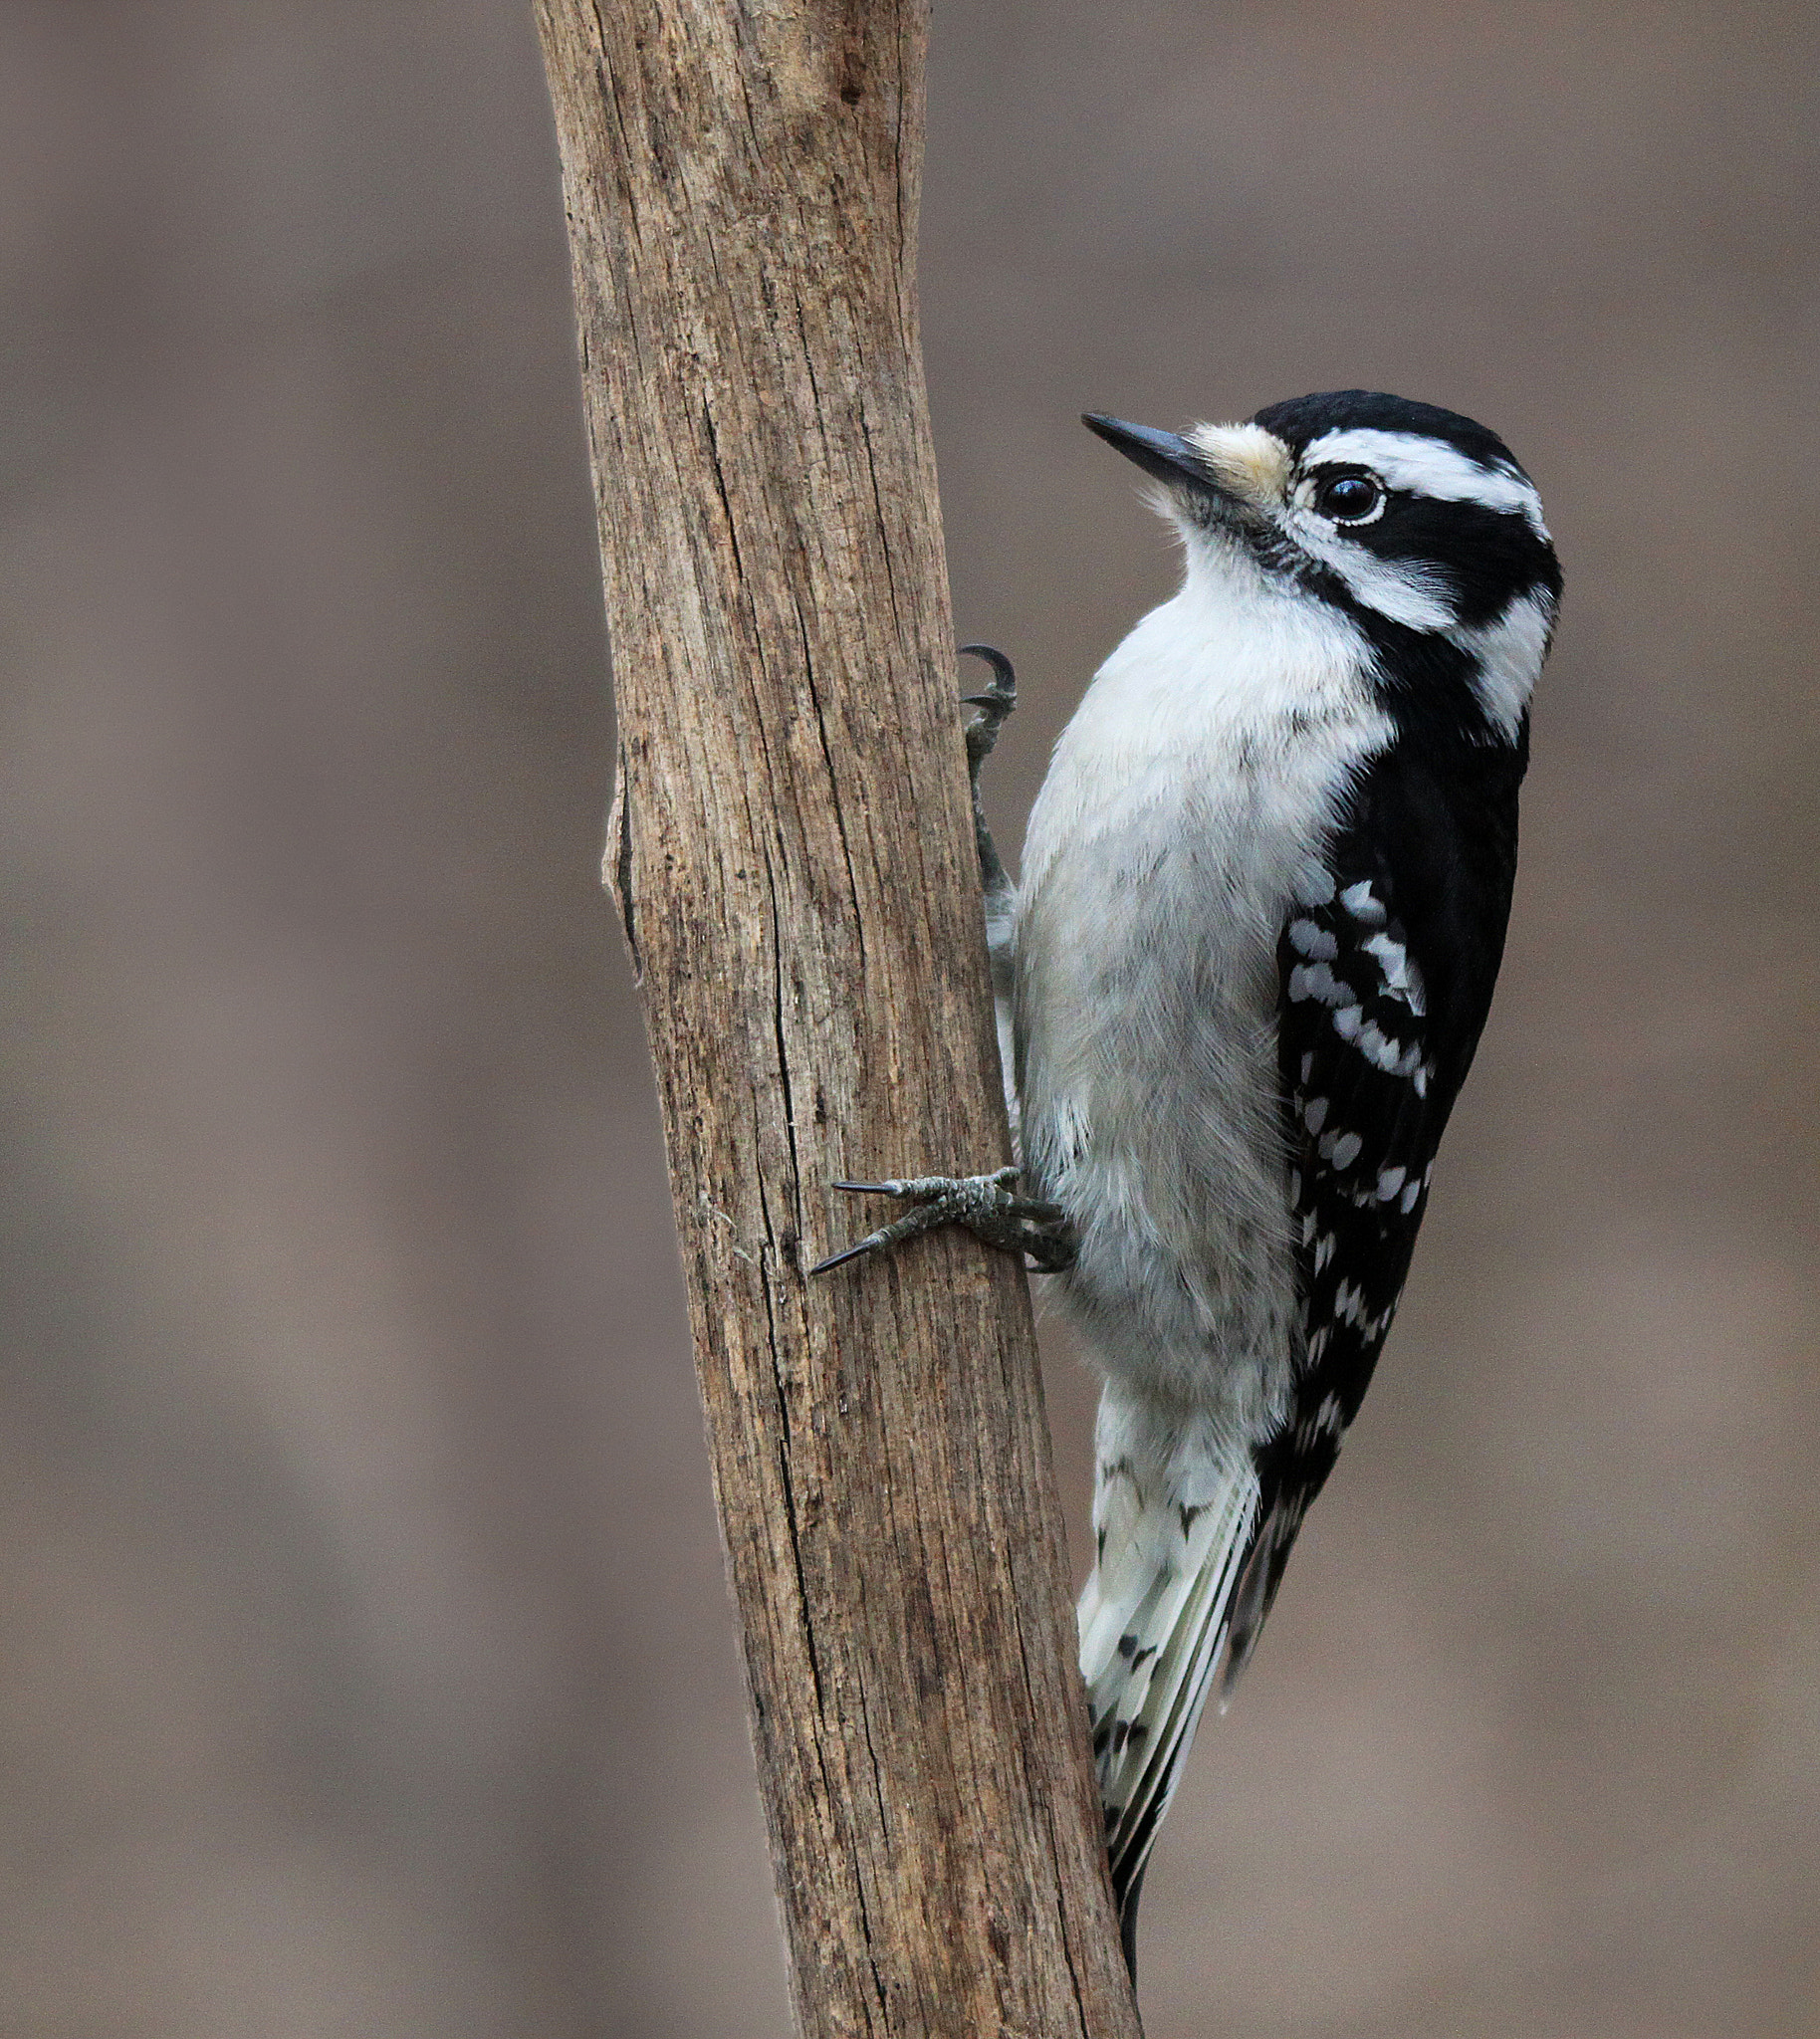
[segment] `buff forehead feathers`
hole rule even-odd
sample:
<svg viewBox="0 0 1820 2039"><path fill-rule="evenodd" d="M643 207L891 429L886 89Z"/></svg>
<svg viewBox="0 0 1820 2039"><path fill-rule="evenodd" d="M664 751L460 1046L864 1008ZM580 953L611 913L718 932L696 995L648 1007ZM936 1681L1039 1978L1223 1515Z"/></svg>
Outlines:
<svg viewBox="0 0 1820 2039"><path fill-rule="evenodd" d="M1185 435L1186 441L1207 464L1219 484L1240 499L1267 513L1280 509L1286 501L1294 470L1293 458L1287 446L1271 432L1253 423L1224 425L1200 424Z"/></svg>

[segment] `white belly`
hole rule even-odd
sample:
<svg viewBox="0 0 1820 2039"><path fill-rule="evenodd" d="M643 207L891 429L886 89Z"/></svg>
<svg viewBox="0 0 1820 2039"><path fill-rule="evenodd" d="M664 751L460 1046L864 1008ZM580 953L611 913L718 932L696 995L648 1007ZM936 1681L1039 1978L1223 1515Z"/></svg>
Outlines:
<svg viewBox="0 0 1820 2039"><path fill-rule="evenodd" d="M1013 1009L1024 1163L1040 1192L1068 1209L1080 1237L1080 1257L1060 1288L1107 1376L1143 1397L1190 1405L1249 1439L1279 1416L1288 1383L1294 1304L1275 1047L1276 944L1300 871L1317 855L1344 773L1390 736L1362 678L1363 643L1344 619L1274 595L1263 582L1193 574L1178 597L1143 620L1103 667L1062 739L1030 819L1017 909Z"/></svg>

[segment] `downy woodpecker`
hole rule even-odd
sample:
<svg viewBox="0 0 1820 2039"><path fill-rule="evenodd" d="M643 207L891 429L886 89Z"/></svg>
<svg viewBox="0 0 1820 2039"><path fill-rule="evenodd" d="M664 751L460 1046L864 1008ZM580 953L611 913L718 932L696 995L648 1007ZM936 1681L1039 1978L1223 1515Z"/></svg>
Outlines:
<svg viewBox="0 0 1820 2039"><path fill-rule="evenodd" d="M960 1223L1045 1268L1105 1379L1097 1424L1096 1562L1078 1608L1080 1655L1128 1959L1146 1861L1210 1692L1229 1697L1255 1645L1303 1514L1330 1472L1397 1309L1443 1130L1486 1019L1511 897L1531 693L1549 645L1562 580L1536 489L1497 436L1463 415L1356 389L1307 396L1180 435L1090 414L1085 424L1143 469L1184 550L1185 579L1106 659L1057 745L1013 886L978 822L1020 1171L851 1186L902 1199L904 1214L825 1266L945 1223ZM1016 692L1007 660L972 646L993 664L968 741L974 784Z"/></svg>

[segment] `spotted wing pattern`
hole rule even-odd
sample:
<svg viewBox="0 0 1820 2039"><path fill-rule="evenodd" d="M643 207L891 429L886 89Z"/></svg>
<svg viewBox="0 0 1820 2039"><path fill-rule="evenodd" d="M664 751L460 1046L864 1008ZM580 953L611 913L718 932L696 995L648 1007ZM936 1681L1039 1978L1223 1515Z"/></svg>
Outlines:
<svg viewBox="0 0 1820 2039"><path fill-rule="evenodd" d="M1427 981L1402 919L1390 873L1355 833L1303 873L1279 943L1279 1058L1302 1322L1296 1386L1286 1424L1256 1453L1261 1491L1256 1530L1236 1599L1224 1677L1229 1692L1250 1657L1305 1511L1333 1468L1344 1432L1358 1411L1404 1285L1452 1093L1438 1069Z"/></svg>

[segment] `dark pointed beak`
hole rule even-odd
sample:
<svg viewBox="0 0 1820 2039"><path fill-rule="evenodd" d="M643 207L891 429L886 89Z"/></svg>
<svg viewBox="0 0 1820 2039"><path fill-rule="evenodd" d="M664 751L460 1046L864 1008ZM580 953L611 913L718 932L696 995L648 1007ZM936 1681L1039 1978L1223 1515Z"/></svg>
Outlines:
<svg viewBox="0 0 1820 2039"><path fill-rule="evenodd" d="M1086 413L1081 421L1093 432L1155 478L1178 485L1187 482L1200 489L1223 493L1206 465L1184 438L1174 433L1124 421L1104 414Z"/></svg>

